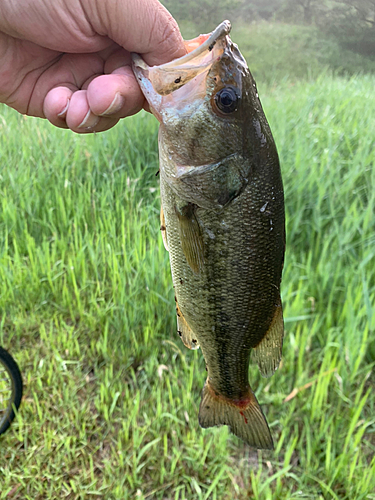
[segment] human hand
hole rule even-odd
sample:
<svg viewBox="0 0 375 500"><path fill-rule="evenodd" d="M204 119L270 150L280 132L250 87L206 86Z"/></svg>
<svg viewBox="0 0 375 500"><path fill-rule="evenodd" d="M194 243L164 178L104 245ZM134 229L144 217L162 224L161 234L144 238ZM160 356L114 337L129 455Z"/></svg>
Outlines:
<svg viewBox="0 0 375 500"><path fill-rule="evenodd" d="M144 106L145 101L131 68L130 52L138 52L149 65L161 64L183 55L186 51L177 24L166 9L156 0L0 0L0 101L27 115L47 118L53 125L80 133L104 131L112 127L122 118L136 113Z"/></svg>

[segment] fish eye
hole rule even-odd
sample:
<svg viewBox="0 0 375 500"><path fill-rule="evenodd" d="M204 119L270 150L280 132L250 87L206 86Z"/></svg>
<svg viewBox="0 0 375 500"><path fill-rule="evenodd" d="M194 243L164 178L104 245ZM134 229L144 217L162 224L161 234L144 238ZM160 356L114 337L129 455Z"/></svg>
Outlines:
<svg viewBox="0 0 375 500"><path fill-rule="evenodd" d="M235 88L228 86L230 87L225 87L218 91L214 97L215 103L220 111L227 114L233 112L237 110L240 98Z"/></svg>

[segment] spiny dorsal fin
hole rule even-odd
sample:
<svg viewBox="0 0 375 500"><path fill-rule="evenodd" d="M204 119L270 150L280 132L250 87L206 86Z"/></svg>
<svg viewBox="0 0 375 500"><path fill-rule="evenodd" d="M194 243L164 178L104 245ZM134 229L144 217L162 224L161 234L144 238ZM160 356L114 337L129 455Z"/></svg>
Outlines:
<svg viewBox="0 0 375 500"><path fill-rule="evenodd" d="M280 296L279 296L272 321L268 331L262 340L253 350L252 358L257 363L262 376L269 377L275 372L279 365L281 359L284 329L282 308Z"/></svg>
<svg viewBox="0 0 375 500"><path fill-rule="evenodd" d="M255 396L250 387L247 400L241 402L229 400L213 390L208 379L207 379L202 392L202 397L199 410L199 425L204 428L220 425L228 425L233 433L251 446L258 449L273 449L273 443L271 434L266 420Z"/></svg>
<svg viewBox="0 0 375 500"><path fill-rule="evenodd" d="M190 203L179 209L176 208L176 212L179 222L178 226L181 245L182 249L187 261L193 272L197 274L201 272L204 264L204 245L202 233L200 226L195 214L196 205Z"/></svg>
<svg viewBox="0 0 375 500"><path fill-rule="evenodd" d="M164 245L165 249L169 252L169 249L167 241L166 226L164 213L163 208L161 205L160 216L160 228L162 235Z"/></svg>
<svg viewBox="0 0 375 500"><path fill-rule="evenodd" d="M185 346L190 349L194 350L199 348L199 344L196 337L190 328L183 315L176 300L177 327L178 333Z"/></svg>

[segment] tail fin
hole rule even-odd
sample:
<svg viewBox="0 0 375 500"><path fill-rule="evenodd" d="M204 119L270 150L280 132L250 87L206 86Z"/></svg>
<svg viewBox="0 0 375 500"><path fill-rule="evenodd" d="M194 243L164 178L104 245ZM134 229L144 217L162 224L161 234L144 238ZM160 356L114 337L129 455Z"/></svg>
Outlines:
<svg viewBox="0 0 375 500"><path fill-rule="evenodd" d="M266 420L255 396L250 388L248 400L239 402L231 400L214 392L207 379L203 389L201 402L199 412L199 423L201 427L206 428L221 425L228 425L233 433L251 446L260 449L273 449L273 443L270 431Z"/></svg>

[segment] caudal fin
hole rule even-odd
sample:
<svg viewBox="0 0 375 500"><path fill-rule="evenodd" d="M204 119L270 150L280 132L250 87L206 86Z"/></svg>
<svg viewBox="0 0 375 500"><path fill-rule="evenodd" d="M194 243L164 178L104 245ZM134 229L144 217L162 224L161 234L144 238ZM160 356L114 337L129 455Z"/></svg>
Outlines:
<svg viewBox="0 0 375 500"><path fill-rule="evenodd" d="M228 425L233 433L254 448L263 449L273 449L273 443L270 431L266 420L255 396L250 389L249 397L246 401L236 402L215 393L211 387L207 378L203 389L201 402L199 412L199 423L201 427L206 428L221 425Z"/></svg>

